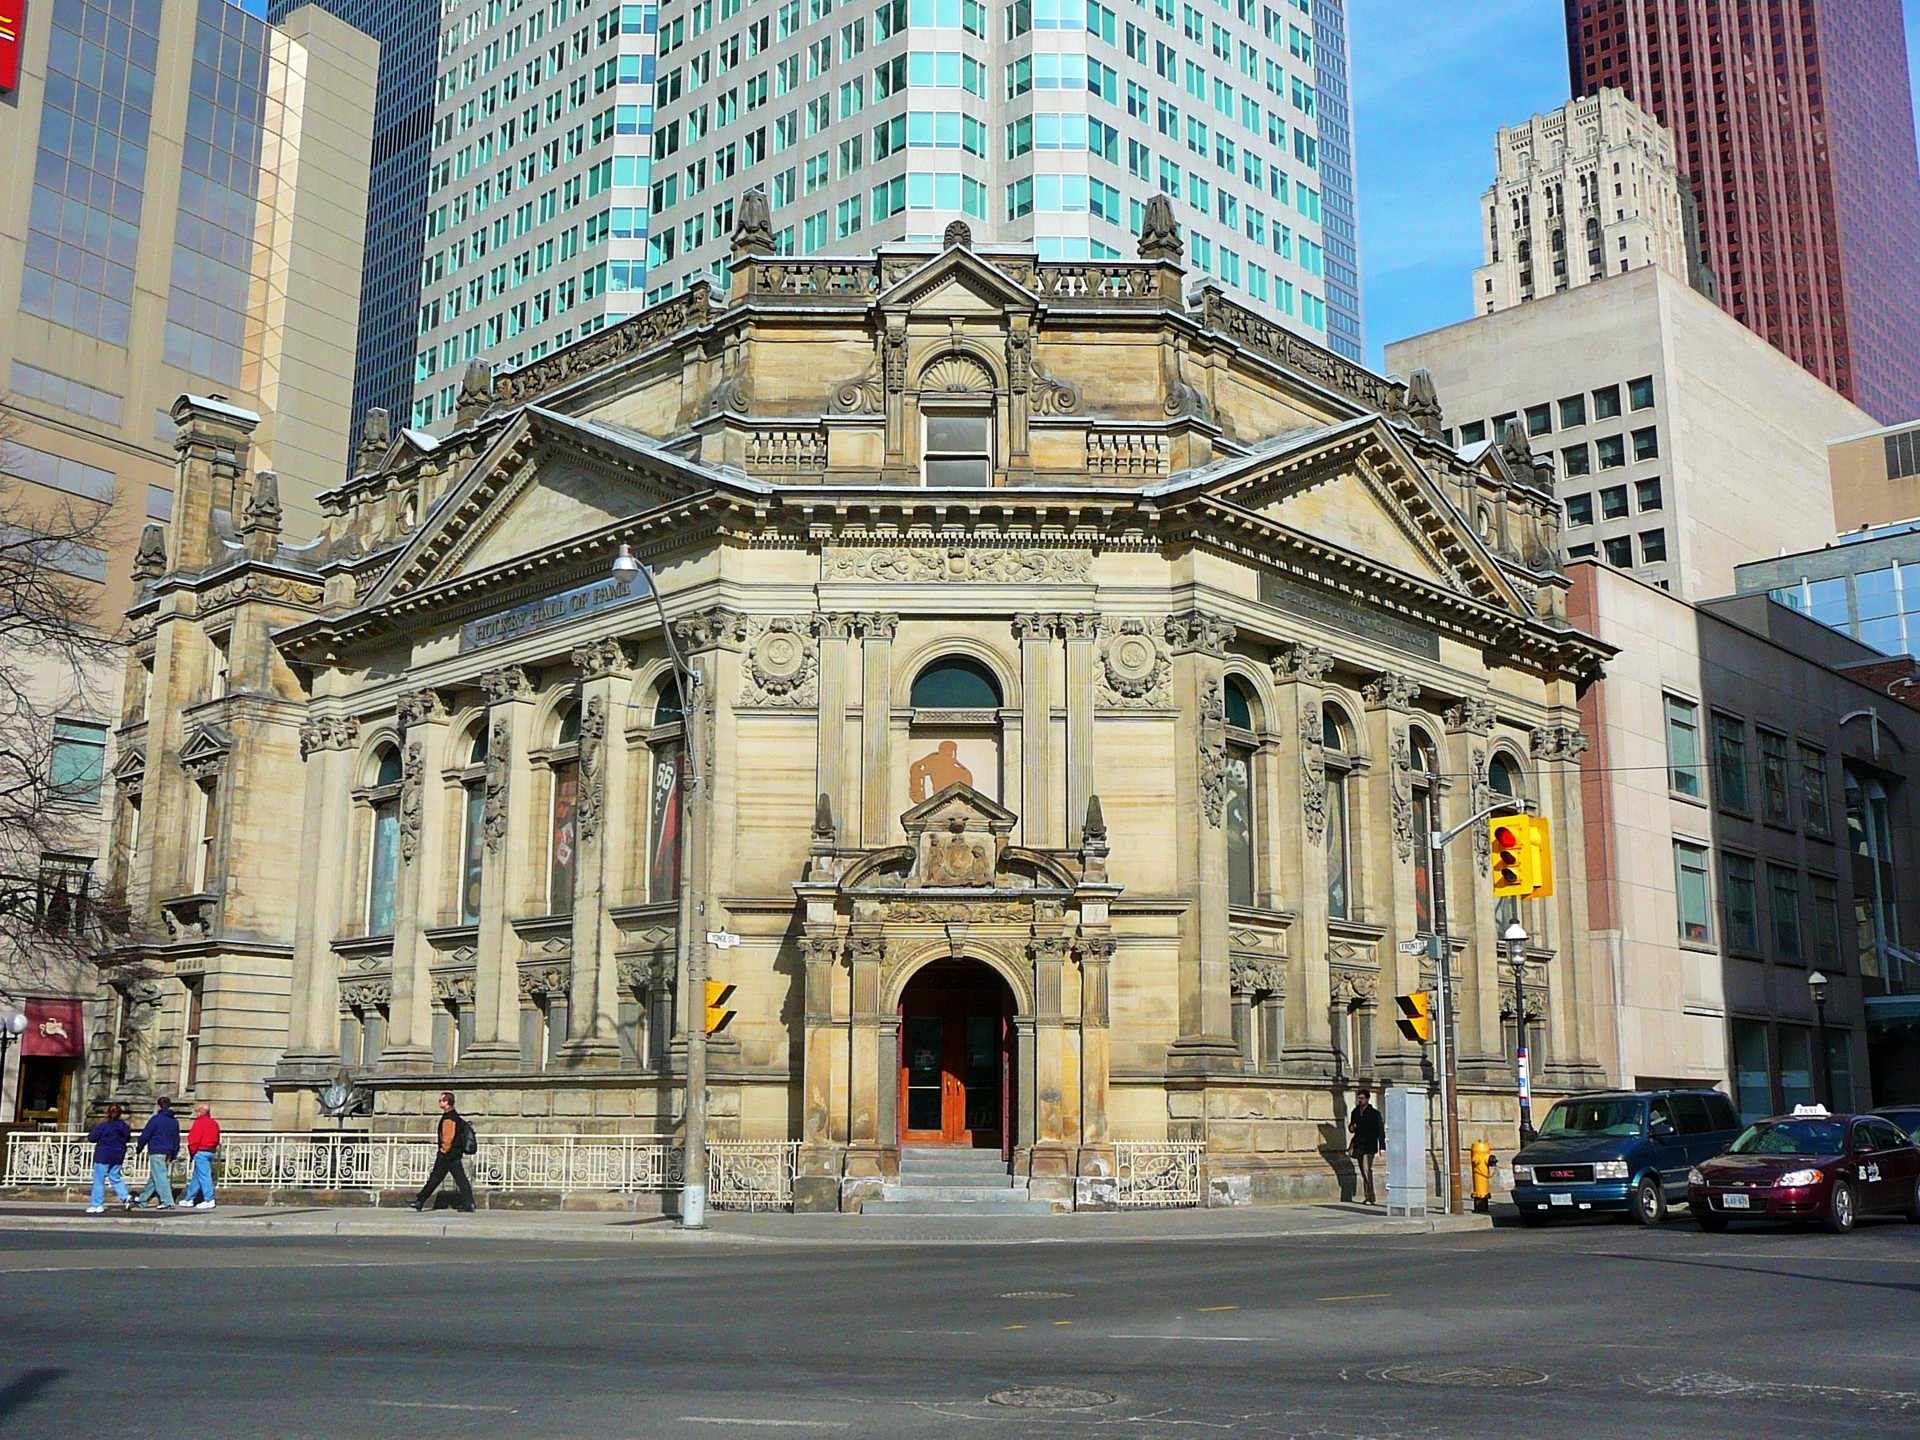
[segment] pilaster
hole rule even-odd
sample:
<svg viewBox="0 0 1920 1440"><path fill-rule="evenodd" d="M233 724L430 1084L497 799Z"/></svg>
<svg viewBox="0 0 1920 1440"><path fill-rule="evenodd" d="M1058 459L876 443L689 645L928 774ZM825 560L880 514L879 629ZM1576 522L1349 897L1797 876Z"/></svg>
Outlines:
<svg viewBox="0 0 1920 1440"><path fill-rule="evenodd" d="M1178 972L1179 1035L1169 1054L1170 1068L1190 1073L1229 1072L1239 1067L1240 1053L1232 1037L1229 993L1227 852L1225 831L1226 765L1224 658L1235 628L1222 618L1198 610L1168 617L1165 636L1173 652L1173 683L1177 706L1193 727L1194 741L1176 746L1174 801L1180 891L1195 898L1182 923Z"/></svg>
<svg viewBox="0 0 1920 1440"><path fill-rule="evenodd" d="M1067 735L1066 845L1077 846L1082 842L1084 821L1095 781L1093 739L1094 709L1094 649L1100 617L1092 613L1067 613L1058 617L1059 628L1065 642Z"/></svg>
<svg viewBox="0 0 1920 1440"><path fill-rule="evenodd" d="M349 824L352 746L357 742L357 726L350 720L329 718L305 722L299 739L306 766L306 803L303 810L303 851L314 859L307 881L309 899L297 911L291 1003L289 1063L338 1065L338 972L331 941L339 929L349 847L342 843Z"/></svg>
<svg viewBox="0 0 1920 1440"><path fill-rule="evenodd" d="M888 844L897 810L893 807L893 768L891 752L892 650L899 616L889 613L872 613L861 616L862 650L862 771L859 845L869 848Z"/></svg>
<svg viewBox="0 0 1920 1440"><path fill-rule="evenodd" d="M1332 1063L1336 1048L1331 1026L1331 974L1328 957L1328 788L1323 737L1324 684L1333 670L1334 656L1322 647L1302 643L1294 645L1275 660L1277 758L1283 807L1275 811L1278 832L1298 836L1298 844L1280 847L1282 894L1292 894L1298 919L1294 928L1293 961L1284 1001L1286 1048L1283 1066L1294 1074L1322 1074Z"/></svg>
<svg viewBox="0 0 1920 1440"><path fill-rule="evenodd" d="M517 1066L519 1055L519 992L515 938L509 922L533 863L535 818L532 813L532 775L527 753L535 695L533 683L522 667L510 665L481 677L489 701L481 896L476 945L474 1044L461 1061L482 1069Z"/></svg>
<svg viewBox="0 0 1920 1440"><path fill-rule="evenodd" d="M1408 729L1408 711L1418 693L1417 681L1396 672L1383 672L1362 687L1368 753L1375 756L1382 782L1366 787L1365 857L1356 856L1356 864L1367 877L1367 920L1384 927L1394 949L1382 945L1378 958L1380 988L1390 994L1407 993L1419 987L1421 956L1400 954L1396 942L1417 938L1418 910L1415 894L1416 814L1412 789L1411 742ZM1400 1035L1390 1003L1375 1008L1375 1069L1381 1078L1414 1082L1422 1079L1423 1053Z"/></svg>
<svg viewBox="0 0 1920 1440"><path fill-rule="evenodd" d="M631 803L631 748L620 742L622 703L630 684L630 657L622 641L610 638L573 651L572 660L581 673L578 754L578 793L575 812L576 860L566 1063L609 1067L619 1064L619 932L607 913L622 890L625 856L616 838L637 833Z"/></svg>
<svg viewBox="0 0 1920 1440"><path fill-rule="evenodd" d="M1052 810L1048 802L1050 713L1053 618L1047 614L1029 613L1016 616L1012 625L1020 646L1022 692L1020 790L1017 806L1022 844L1043 849L1055 844Z"/></svg>
<svg viewBox="0 0 1920 1440"><path fill-rule="evenodd" d="M396 712L404 732L400 805L400 858L391 959L392 993L382 1063L404 1068L424 1068L432 1064L431 992L430 975L432 949L426 938L431 879L446 870L446 857L438 853L438 845L450 828L448 791L440 776L446 761L449 710L443 696L431 689L402 694Z"/></svg>

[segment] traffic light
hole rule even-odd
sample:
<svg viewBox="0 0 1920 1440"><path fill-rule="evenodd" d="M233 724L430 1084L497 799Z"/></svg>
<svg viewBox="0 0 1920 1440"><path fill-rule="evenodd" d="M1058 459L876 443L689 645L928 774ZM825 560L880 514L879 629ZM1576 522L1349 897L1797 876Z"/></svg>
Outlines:
<svg viewBox="0 0 1920 1440"><path fill-rule="evenodd" d="M1424 1044L1432 1040L1432 992L1417 991L1396 996L1396 1003L1401 1013L1397 1021L1400 1031L1407 1039Z"/></svg>
<svg viewBox="0 0 1920 1440"><path fill-rule="evenodd" d="M1545 821L1523 814L1496 815L1488 821L1492 853L1491 863L1493 892L1496 897L1528 898L1551 896L1554 884L1551 832Z"/></svg>
<svg viewBox="0 0 1920 1440"><path fill-rule="evenodd" d="M734 1017L735 1012L728 1007L736 988L733 983L708 980L705 984L705 1033L710 1035L717 1034L724 1030Z"/></svg>

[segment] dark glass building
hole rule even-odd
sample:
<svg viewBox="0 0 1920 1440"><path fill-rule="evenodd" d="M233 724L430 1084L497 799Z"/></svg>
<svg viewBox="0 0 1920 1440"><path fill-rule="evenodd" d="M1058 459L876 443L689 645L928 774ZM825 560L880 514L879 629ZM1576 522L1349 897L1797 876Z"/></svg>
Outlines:
<svg viewBox="0 0 1920 1440"><path fill-rule="evenodd" d="M1702 211L1706 256L1721 282L1721 304L1738 319L1884 423L1920 416L1920 178L1900 0L1565 0L1571 77L1576 96L1618 86L1675 132L1681 170L1690 177Z"/></svg>
<svg viewBox="0 0 1920 1440"><path fill-rule="evenodd" d="M427 0L267 0L268 19L278 22L303 4L313 3L378 40L381 48L373 139L349 457L356 453L366 409L379 405L404 424L411 412L433 126L440 6Z"/></svg>

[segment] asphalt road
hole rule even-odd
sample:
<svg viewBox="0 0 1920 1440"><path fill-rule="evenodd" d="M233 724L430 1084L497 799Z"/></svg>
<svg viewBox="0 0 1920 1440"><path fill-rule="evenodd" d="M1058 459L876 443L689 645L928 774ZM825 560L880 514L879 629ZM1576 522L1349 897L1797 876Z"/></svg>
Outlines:
<svg viewBox="0 0 1920 1440"><path fill-rule="evenodd" d="M1781 1230L1705 1236L1682 1220L1657 1232L1598 1225L1412 1238L923 1247L747 1244L706 1240L612 1247L415 1240L302 1242L74 1233L0 1232L0 1434L11 1440L117 1434L151 1437L576 1436L1132 1436L1308 1437L1892 1436L1920 1431L1920 1226L1875 1223L1845 1238Z"/></svg>

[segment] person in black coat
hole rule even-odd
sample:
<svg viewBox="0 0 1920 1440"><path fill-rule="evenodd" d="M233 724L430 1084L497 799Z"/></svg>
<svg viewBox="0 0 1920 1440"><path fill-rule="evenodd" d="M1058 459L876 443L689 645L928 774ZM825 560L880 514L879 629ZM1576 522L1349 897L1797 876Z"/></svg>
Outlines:
<svg viewBox="0 0 1920 1440"><path fill-rule="evenodd" d="M1358 1177L1364 1188L1363 1204L1376 1205L1373 1171L1374 1158L1385 1144L1385 1124L1381 1112L1371 1104L1369 1087L1362 1086L1358 1091L1355 1104L1349 1119L1349 1152L1354 1160Z"/></svg>

